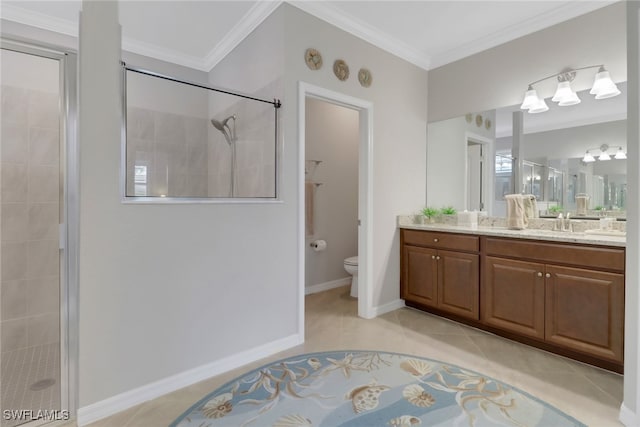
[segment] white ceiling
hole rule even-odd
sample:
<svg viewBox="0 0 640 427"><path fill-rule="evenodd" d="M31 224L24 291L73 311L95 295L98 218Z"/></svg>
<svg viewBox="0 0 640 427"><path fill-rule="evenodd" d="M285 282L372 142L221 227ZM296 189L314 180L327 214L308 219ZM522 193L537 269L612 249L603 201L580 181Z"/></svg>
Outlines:
<svg viewBox="0 0 640 427"><path fill-rule="evenodd" d="M434 68L610 4L612 0L594 1L575 0L571 1L510 0L494 1L289 1L293 5L314 15L425 69ZM120 1L120 20L123 30L123 49L207 72L214 66L273 11L280 5L281 1ZM0 3L1 18L77 37L78 15L82 1L4 1Z"/></svg>

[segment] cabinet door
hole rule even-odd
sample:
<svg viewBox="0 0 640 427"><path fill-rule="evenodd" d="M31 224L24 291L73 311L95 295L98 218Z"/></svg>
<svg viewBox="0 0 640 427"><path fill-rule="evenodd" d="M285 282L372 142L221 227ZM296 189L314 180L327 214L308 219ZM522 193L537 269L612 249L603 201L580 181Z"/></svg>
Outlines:
<svg viewBox="0 0 640 427"><path fill-rule="evenodd" d="M479 320L479 256L475 254L470 254L439 250L436 256L438 263L438 308L447 312L475 320Z"/></svg>
<svg viewBox="0 0 640 427"><path fill-rule="evenodd" d="M403 299L412 301L429 306L436 307L437 303L437 288L436 284L437 278L437 270L436 249L417 247L405 245L403 251Z"/></svg>
<svg viewBox="0 0 640 427"><path fill-rule="evenodd" d="M544 339L545 335L545 291L544 264L512 260L495 257L486 257L483 268L482 301L482 320L485 324L534 338Z"/></svg>
<svg viewBox="0 0 640 427"><path fill-rule="evenodd" d="M620 362L623 360L624 292L624 276L620 274L608 273L584 269L552 266L548 265L546 283L546 341L590 354Z"/></svg>

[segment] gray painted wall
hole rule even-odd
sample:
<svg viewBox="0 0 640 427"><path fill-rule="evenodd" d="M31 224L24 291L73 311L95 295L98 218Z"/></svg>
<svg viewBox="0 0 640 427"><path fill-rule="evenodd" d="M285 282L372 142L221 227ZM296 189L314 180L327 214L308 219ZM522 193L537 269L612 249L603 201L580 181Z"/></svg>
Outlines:
<svg viewBox="0 0 640 427"><path fill-rule="evenodd" d="M374 306L379 306L399 300L399 238L396 222L396 215L413 212L424 204L425 196L426 164L427 72L324 22L288 4L284 4L285 13L286 55L285 93L286 109L283 128L286 136L297 135L297 105L298 81L302 81L368 101L373 103L373 236L373 282L372 293ZM310 47L318 49L323 56L324 64L320 70L309 70L304 60L304 51ZM344 59L350 67L350 77L345 81L340 81L333 75L332 66L336 59ZM357 73L362 66L372 71L373 81L371 87L363 89L358 82ZM287 136L284 143L293 149L291 153L285 153L285 157L295 154L297 142ZM285 186L296 185L301 176L290 177ZM285 168L295 164L295 157L293 163L285 162Z"/></svg>
<svg viewBox="0 0 640 427"><path fill-rule="evenodd" d="M127 205L120 202L119 176L120 170L120 43L116 2L84 2L82 18L80 80L81 148L80 370L80 407L86 406L153 382L296 333L295 269L289 260L295 259L295 252L286 248L295 245L295 232L286 232L295 219L284 214L286 204L258 205Z"/></svg>
<svg viewBox="0 0 640 427"><path fill-rule="evenodd" d="M576 68L597 64L605 64L615 82L626 81L626 47L625 2L618 2L614 4L545 29L435 69L429 71L429 123L463 115L470 111L483 111L521 103L528 84L549 75L560 72L565 68ZM592 86L596 69L579 72L571 87L578 92ZM540 96L549 97L553 95L556 85L553 78L535 86Z"/></svg>
<svg viewBox="0 0 640 427"><path fill-rule="evenodd" d="M156 206L120 204L119 174L120 150L119 31L116 5L110 2L85 2L82 20L81 47L81 208L80 407L86 406L152 382L297 333L297 180L296 106L297 82L301 79L374 102L377 119L374 128L374 254L374 304L383 304L398 299L399 255L395 216L418 207L424 201L427 73L288 5L274 14L212 72L209 81L251 93L284 74L282 163L280 170L282 202L269 204L180 205ZM315 44L329 61L340 56L353 65L352 78L345 83L334 78L328 65L318 73L308 70L303 60L304 49ZM374 74L373 88L362 89L355 79L358 67L367 66ZM284 33L301 36L285 40ZM258 58L247 53L262 51Z"/></svg>
<svg viewBox="0 0 640 427"><path fill-rule="evenodd" d="M628 155L628 173L627 238L626 263L625 312L625 352L624 399L621 410L621 419L627 427L640 425L640 359L638 331L640 327L640 293L639 289L640 275L638 260L640 256L640 230L639 226L640 212L640 151L638 143L640 139L640 84L640 2L630 0L627 4L628 52L628 113L627 132L628 140L636 143L629 144Z"/></svg>

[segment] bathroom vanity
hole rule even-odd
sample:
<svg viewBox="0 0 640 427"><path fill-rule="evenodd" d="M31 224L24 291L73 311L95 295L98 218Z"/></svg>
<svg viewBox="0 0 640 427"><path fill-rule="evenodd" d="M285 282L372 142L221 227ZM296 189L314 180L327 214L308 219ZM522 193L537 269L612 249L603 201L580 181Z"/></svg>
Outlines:
<svg viewBox="0 0 640 427"><path fill-rule="evenodd" d="M625 243L624 238L542 230L511 230L488 227L473 228L442 225L401 225L401 296L407 305L474 326L518 341L617 372L623 372Z"/></svg>

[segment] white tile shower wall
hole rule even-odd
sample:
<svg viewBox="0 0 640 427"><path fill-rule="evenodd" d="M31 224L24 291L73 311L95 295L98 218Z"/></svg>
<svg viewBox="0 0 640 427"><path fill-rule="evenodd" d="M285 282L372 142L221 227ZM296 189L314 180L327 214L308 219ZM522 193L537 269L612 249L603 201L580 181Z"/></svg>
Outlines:
<svg viewBox="0 0 640 427"><path fill-rule="evenodd" d="M134 166L147 166L147 184L140 184L138 195L144 196L207 197L207 175L208 165L206 160L207 134L207 120L203 118L193 117L133 107L129 107L127 113L127 195L136 195L134 184Z"/></svg>
<svg viewBox="0 0 640 427"><path fill-rule="evenodd" d="M276 173L275 165L276 159L275 124L275 115L273 105L240 99L235 103L221 111L215 112L215 117L223 118L236 115L237 144L236 149L237 172L236 192L235 197L275 197ZM208 180L210 197L229 197L231 175L231 149L222 134L211 126L208 154L210 168ZM268 99L277 93L282 83L279 79L267 85L253 95Z"/></svg>
<svg viewBox="0 0 640 427"><path fill-rule="evenodd" d="M34 346L59 342L59 254L58 243L60 162L59 157L59 111L57 94L11 86L2 85L2 130L1 169L2 177L1 254L2 262L0 288L1 349L3 353Z"/></svg>

